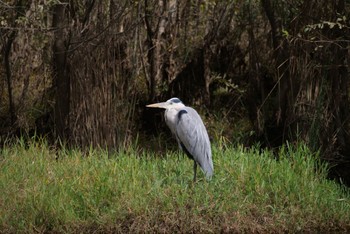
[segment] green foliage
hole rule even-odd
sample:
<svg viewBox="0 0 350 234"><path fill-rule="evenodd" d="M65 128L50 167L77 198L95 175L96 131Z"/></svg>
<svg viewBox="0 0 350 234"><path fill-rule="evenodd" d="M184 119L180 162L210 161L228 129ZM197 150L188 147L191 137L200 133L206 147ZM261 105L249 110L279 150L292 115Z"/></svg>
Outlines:
<svg viewBox="0 0 350 234"><path fill-rule="evenodd" d="M349 217L350 205L348 192L339 185L325 179L327 166L319 163L313 154L304 146L294 147L287 145L281 149L276 160L270 151L260 152L256 148L246 149L240 146L233 148L221 144L213 147L215 170L215 176L210 182L204 181L204 176L200 173L201 180L195 184L192 183L192 162L175 153L168 153L162 158L151 153L131 148L119 154L109 154L103 151L90 150L84 157L81 151L63 149L57 152L50 150L45 142L34 142L26 145L21 141L16 145L2 148L0 159L0 229L6 232L78 232L99 231L162 232L179 231L183 232L256 231L276 231L325 230L349 230Z"/></svg>

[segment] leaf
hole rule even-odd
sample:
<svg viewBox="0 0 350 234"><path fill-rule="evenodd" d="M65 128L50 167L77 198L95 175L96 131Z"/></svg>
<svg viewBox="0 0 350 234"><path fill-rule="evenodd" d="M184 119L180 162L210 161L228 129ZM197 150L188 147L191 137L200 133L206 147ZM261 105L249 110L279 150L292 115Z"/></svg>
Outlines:
<svg viewBox="0 0 350 234"><path fill-rule="evenodd" d="M282 32L282 34L286 37L290 36L289 35L288 31L283 29Z"/></svg>

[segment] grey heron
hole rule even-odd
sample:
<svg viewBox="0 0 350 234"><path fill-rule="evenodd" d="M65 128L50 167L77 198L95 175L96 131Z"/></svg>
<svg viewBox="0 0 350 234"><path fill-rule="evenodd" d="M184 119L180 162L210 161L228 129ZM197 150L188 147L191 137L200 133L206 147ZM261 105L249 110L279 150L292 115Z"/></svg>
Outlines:
<svg viewBox="0 0 350 234"><path fill-rule="evenodd" d="M198 163L208 180L212 177L214 171L212 159L211 146L207 131L200 116L199 115L196 110L183 104L180 99L175 97L164 102L147 105L146 107L155 108L161 108L165 109L165 115L164 113L166 123L177 140L180 149L184 151L190 159L194 160L194 164L193 168L194 172L194 176L193 180L196 181L197 165Z"/></svg>

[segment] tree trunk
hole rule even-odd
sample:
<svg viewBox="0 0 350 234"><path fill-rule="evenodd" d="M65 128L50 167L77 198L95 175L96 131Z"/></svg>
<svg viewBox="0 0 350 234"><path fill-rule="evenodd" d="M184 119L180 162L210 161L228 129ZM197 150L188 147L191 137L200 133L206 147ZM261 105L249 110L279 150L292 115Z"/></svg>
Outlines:
<svg viewBox="0 0 350 234"><path fill-rule="evenodd" d="M158 95L157 89L161 83L164 79L164 71L163 73L164 65L164 57L163 53L165 28L167 22L165 14L167 8L167 4L165 0L158 0L158 9L155 10L157 18L155 28L152 27L151 19L152 13L150 10L150 7L147 0L145 0L145 21L147 33L147 38L148 52L147 54L149 66L149 95L149 101L153 102Z"/></svg>
<svg viewBox="0 0 350 234"><path fill-rule="evenodd" d="M56 136L63 140L67 140L69 128L69 120L70 98L70 78L67 69L66 59L67 55L66 37L65 33L66 19L65 15L67 2L57 3L53 8L53 18L52 27L55 28L54 34L53 51L53 72L55 93L54 119Z"/></svg>
<svg viewBox="0 0 350 234"><path fill-rule="evenodd" d="M288 113L293 106L295 97L294 80L290 78L289 65L288 67L289 53L289 45L284 40L281 35L282 27L280 20L276 17L271 0L262 0L262 5L269 22L271 29L271 33L273 54L273 58L277 80L276 81L276 97L278 105L275 109L275 114L268 120L264 122L268 123L272 126L266 126L265 133L263 133L269 135L266 144L274 146L272 145L278 146L288 139L289 126L288 125Z"/></svg>
<svg viewBox="0 0 350 234"><path fill-rule="evenodd" d="M5 45L4 46L3 51L4 49L4 65L6 73L7 88L9 99L9 112L10 116L11 126L13 126L15 122L15 117L16 117L15 113L15 109L13 101L12 86L12 78L11 71L10 58L9 60L12 44L16 36L16 31L12 31L9 36Z"/></svg>
<svg viewBox="0 0 350 234"><path fill-rule="evenodd" d="M5 43L2 48L3 52L4 60L4 67L6 75L6 79L8 95L9 99L9 111L11 124L13 127L16 121L16 114L14 102L13 98L12 81L11 63L10 58L11 53L12 45L17 35L16 22L18 18L23 16L25 13L29 5L26 1L18 0L17 0L14 7L15 8L17 9L15 17L13 19L13 23L12 27L15 29L9 29L13 31L11 31Z"/></svg>

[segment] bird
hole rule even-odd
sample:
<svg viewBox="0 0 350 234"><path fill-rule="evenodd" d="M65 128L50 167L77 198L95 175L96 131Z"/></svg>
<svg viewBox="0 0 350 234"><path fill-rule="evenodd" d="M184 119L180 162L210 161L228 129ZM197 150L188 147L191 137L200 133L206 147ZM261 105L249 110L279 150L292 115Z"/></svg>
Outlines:
<svg viewBox="0 0 350 234"><path fill-rule="evenodd" d="M196 182L197 170L197 164L199 165L208 180L212 178L214 171L212 156L211 146L208 134L204 124L201 118L195 109L184 105L182 101L178 97L174 97L164 102L145 105L149 108L160 108L165 109L164 117L167 125L178 142L179 148L185 152L188 157L194 161L193 169L194 173L193 181Z"/></svg>

